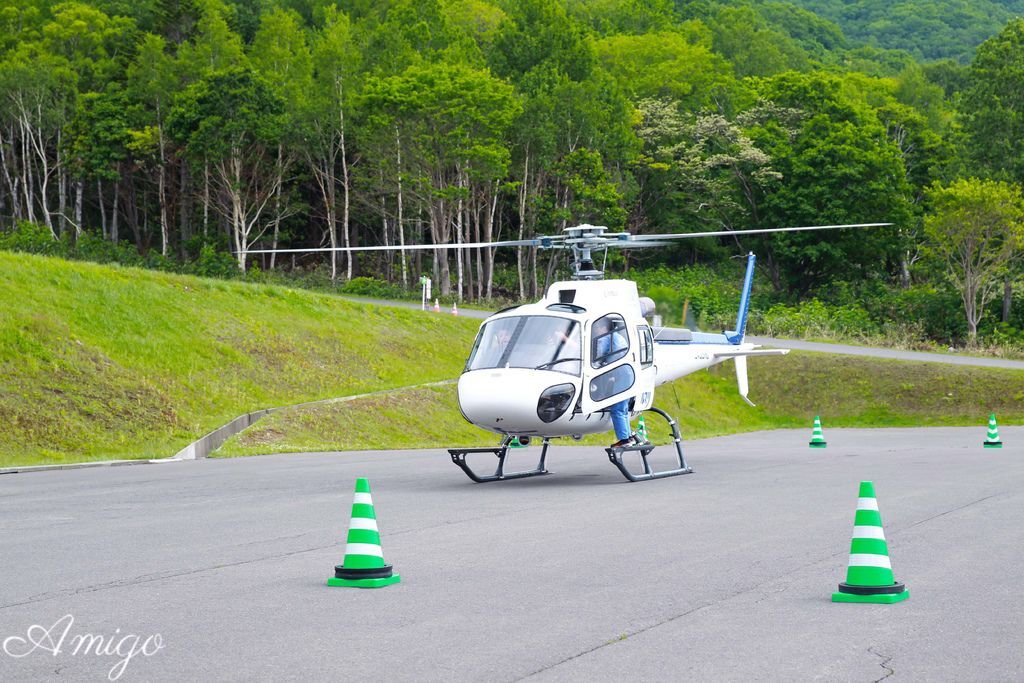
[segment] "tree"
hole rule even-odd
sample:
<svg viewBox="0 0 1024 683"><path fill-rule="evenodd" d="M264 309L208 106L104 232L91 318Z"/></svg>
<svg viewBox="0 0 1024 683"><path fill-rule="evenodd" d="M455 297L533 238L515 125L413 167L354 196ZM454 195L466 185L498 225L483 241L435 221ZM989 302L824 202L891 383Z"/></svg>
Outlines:
<svg viewBox="0 0 1024 683"><path fill-rule="evenodd" d="M183 84L193 83L213 72L245 66L247 63L240 36L232 31L227 21L228 9L221 0L196 0L201 3L192 41L181 44L178 49L176 64L179 76ZM201 199L203 208L202 227L204 239L208 234L211 186L209 160L204 159L201 164L193 160L202 170L202 186Z"/></svg>
<svg viewBox="0 0 1024 683"><path fill-rule="evenodd" d="M978 324L984 316L984 306L998 295L1002 279L1012 260L1019 255L1024 243L1024 199L1018 186L1003 182L972 178L958 180L948 185L933 185L929 192L931 211L925 218L925 229L932 252L945 262L949 277L961 294L970 342L976 342Z"/></svg>
<svg viewBox="0 0 1024 683"><path fill-rule="evenodd" d="M760 211L760 227L768 227L873 222L889 222L898 227L910 223L912 194L900 150L888 136L875 111L865 102L850 94L851 84L838 77L824 74L800 74L789 72L760 83L761 96L786 110L801 109L803 117L792 129L771 117L751 127L748 134L755 145L772 157L774 170L782 174L776 191L764 197ZM778 290L785 279L790 288L802 294L833 279L863 280L887 274L886 268L894 269L901 256L901 243L894 228L875 228L869 232L848 230L825 233L787 233L762 241L771 280Z"/></svg>
<svg viewBox="0 0 1024 683"><path fill-rule="evenodd" d="M557 211L566 224L593 223L605 225L615 232L624 228L627 213L621 208L622 196L615 184L611 182L605 169L599 152L581 147L563 157L555 167L554 173L560 184L564 187L561 208Z"/></svg>
<svg viewBox="0 0 1024 683"><path fill-rule="evenodd" d="M121 167L128 154L127 150L131 140L129 117L130 111L125 94L114 86L103 93L86 93L79 98L75 115L70 127L66 143L69 153L72 176L81 184L86 180L119 182L121 178ZM116 207L109 234L111 241L119 241ZM80 210L76 210L76 225L81 226ZM108 236L105 219L103 225L104 237ZM115 202L118 195L115 191Z"/></svg>
<svg viewBox="0 0 1024 683"><path fill-rule="evenodd" d="M210 74L188 88L171 111L168 128L172 136L182 144L194 162L210 162L217 191L213 198L213 206L228 221L240 270L245 271L248 248L270 227L263 220L269 202L276 196L282 178L273 161L284 128L283 101L258 74L247 68L237 67Z"/></svg>
<svg viewBox="0 0 1024 683"><path fill-rule="evenodd" d="M969 141L969 154L977 172L986 176L1024 183L1024 90L1020 87L1024 78L1024 18L1012 21L997 35L984 42L979 48L970 70L969 86L962 96L960 105Z"/></svg>
<svg viewBox="0 0 1024 683"><path fill-rule="evenodd" d="M626 92L634 98L653 97L670 97L683 103L690 109L696 110L711 105L713 98L722 88L730 88L735 84L730 65L722 57L711 52L709 39L706 44L693 44L681 33L673 31L639 35L614 35L597 41L595 45L598 59Z"/></svg>
<svg viewBox="0 0 1024 683"><path fill-rule="evenodd" d="M144 104L147 117L142 123L144 127L151 127L155 134L158 171L158 197L161 233L161 255L168 256L170 237L166 186L168 158L165 130L170 104L178 86L178 81L174 74L173 61L165 52L166 44L161 37L150 34L145 36L139 48L138 57L129 69L128 76L130 87L136 100Z"/></svg>
<svg viewBox="0 0 1024 683"><path fill-rule="evenodd" d="M405 147L403 176L409 177L409 191L415 193L428 214L434 244L447 243L454 235L458 241L463 237L465 200L473 194L473 185L490 184L505 177L509 167L508 132L520 109L511 87L483 71L466 66L441 63L411 67L400 75L385 79L369 79L362 99L363 107L376 113L370 124L377 137L394 136L397 125ZM440 249L435 255L442 295L448 295L452 289L448 257ZM461 258L458 262L461 276Z"/></svg>
<svg viewBox="0 0 1024 683"><path fill-rule="evenodd" d="M522 0L511 4L507 9L510 17L495 40L495 48L488 56L490 64L497 75L517 82L542 65L553 65L572 80L582 80L590 74L594 60L593 49L582 27L567 14L563 5L556 0Z"/></svg>
<svg viewBox="0 0 1024 683"><path fill-rule="evenodd" d="M569 12L582 22L590 25L602 35L621 34L642 34L670 29L675 22L674 3L670 0L586 0L582 2L567 2Z"/></svg>
<svg viewBox="0 0 1024 683"><path fill-rule="evenodd" d="M323 30L314 38L312 48L313 86L306 103L303 126L308 142L302 150L321 197L329 245L333 249L338 247L337 203L338 167L340 162L342 195L342 235L345 248L350 246L350 167L348 157L348 122L354 81L360 66L360 54L353 37L351 24L347 15L340 11L333 11L328 14ZM337 252L331 251L331 279L337 276ZM350 251L346 259L348 265L347 276L350 280L353 273L353 258Z"/></svg>
<svg viewBox="0 0 1024 683"><path fill-rule="evenodd" d="M194 40L181 45L178 52L178 57L183 72L188 80L194 80L206 73L244 65L244 54L240 37L231 30L225 17L228 9L218 0L208 0L203 5Z"/></svg>
<svg viewBox="0 0 1024 683"><path fill-rule="evenodd" d="M671 100L645 99L637 104L643 117L636 130L645 145L634 166L640 189L636 196L641 206L634 213L648 219L661 232L675 232L694 229L695 224L706 230L740 230L760 224L759 209L764 197L777 186L781 175L773 169L770 156L754 145L742 128L753 121L771 117L778 123L794 114L766 104L747 111L735 121L718 114L701 114L694 117L681 113ZM676 246L677 250L705 251L710 242L703 240Z"/></svg>
<svg viewBox="0 0 1024 683"><path fill-rule="evenodd" d="M133 48L137 38L133 21L125 17L110 17L99 10L79 2L66 2L55 6L53 20L44 25L42 45L47 53L64 57L78 75L77 82L81 91L100 91L123 72L127 56Z"/></svg>
<svg viewBox="0 0 1024 683"><path fill-rule="evenodd" d="M24 43L7 55L0 65L0 116L13 123L9 137L18 137L21 144L20 167L15 170L16 180L8 175L8 183L13 195L21 194L23 216L33 223L36 219L35 207L38 203L45 224L55 239L59 236L54 221L49 189L54 176L62 180L61 133L73 114L77 77L65 58L47 52L35 43ZM56 213L64 213L62 205ZM4 159L5 173L8 164Z"/></svg>
<svg viewBox="0 0 1024 683"><path fill-rule="evenodd" d="M290 212L286 206L288 198L283 195L284 179L297 154L295 150L301 146L301 136L298 131L302 117L312 85L312 67L311 54L300 25L301 19L296 12L277 9L263 15L252 45L251 60L253 65L284 100L284 135L278 143L275 167L278 177L273 209L273 226L271 248L277 250L281 221ZM272 253L270 260L270 269L275 267L276 253Z"/></svg>
<svg viewBox="0 0 1024 683"><path fill-rule="evenodd" d="M739 230L760 223L760 203L779 183L782 175L773 169L771 158L748 138L739 124L715 113L697 117L685 130L684 142L678 146L676 165L681 175L677 185L688 201L688 209L702 221L712 221L711 230ZM757 113L747 112L748 117Z"/></svg>
<svg viewBox="0 0 1024 683"><path fill-rule="evenodd" d="M714 47L716 52L732 62L738 76L763 76L790 70L806 70L809 66L807 55L792 39L768 26L764 18L750 6L732 7L722 6L707 20L714 34Z"/></svg>
<svg viewBox="0 0 1024 683"><path fill-rule="evenodd" d="M365 64L368 71L381 76L393 75L416 63L441 61L462 62L478 65L484 61L473 38L452 23L447 0L396 0L387 4L386 10L357 23L356 33L359 37L361 53L375 56ZM346 3L346 8L355 16L348 7L353 3Z"/></svg>

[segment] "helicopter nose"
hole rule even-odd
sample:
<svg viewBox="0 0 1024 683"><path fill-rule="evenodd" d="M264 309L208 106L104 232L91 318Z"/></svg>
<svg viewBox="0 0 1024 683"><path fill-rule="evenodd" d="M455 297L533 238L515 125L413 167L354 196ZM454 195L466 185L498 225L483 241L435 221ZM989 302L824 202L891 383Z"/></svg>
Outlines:
<svg viewBox="0 0 1024 683"><path fill-rule="evenodd" d="M550 389L552 382L551 377L529 370L512 368L473 371L464 374L459 378L458 395L460 409L468 421L482 428L503 433L537 433L545 423L538 414L538 402L546 390Z"/></svg>

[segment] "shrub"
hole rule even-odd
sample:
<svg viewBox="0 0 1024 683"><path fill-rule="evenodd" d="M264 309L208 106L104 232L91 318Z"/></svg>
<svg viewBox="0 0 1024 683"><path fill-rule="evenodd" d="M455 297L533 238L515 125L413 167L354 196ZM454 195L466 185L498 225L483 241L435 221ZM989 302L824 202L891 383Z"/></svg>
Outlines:
<svg viewBox="0 0 1024 683"><path fill-rule="evenodd" d="M705 329L718 329L733 326L739 302L741 279L732 269L722 269L728 272L719 272L706 266L697 265L681 269L670 269L663 266L647 271L633 271L630 275L636 282L641 295L650 297L657 304L657 310L667 324L682 324L682 313L685 301L689 300L689 309L698 320L698 327Z"/></svg>
<svg viewBox="0 0 1024 683"><path fill-rule="evenodd" d="M785 337L850 338L864 338L877 334L880 330L864 309L856 306L828 306L816 298L796 305L776 304L764 312L752 312L750 327L760 334Z"/></svg>
<svg viewBox="0 0 1024 683"><path fill-rule="evenodd" d="M211 244L203 244L200 248L198 258L187 266L185 271L199 276L226 279L232 279L238 277L240 273L237 261L231 254L218 250Z"/></svg>
<svg viewBox="0 0 1024 683"><path fill-rule="evenodd" d="M344 293L360 296L380 298L405 298L409 295L401 286L388 283L384 281L371 277L360 276L340 285L338 290Z"/></svg>
<svg viewBox="0 0 1024 683"><path fill-rule="evenodd" d="M88 232L83 232L70 250L64 255L71 258L99 263L116 263L133 266L142 266L146 265L133 244L120 242L114 243Z"/></svg>
<svg viewBox="0 0 1024 683"><path fill-rule="evenodd" d="M1008 323L999 322L995 324L986 336L988 341L999 346L1005 346L1017 348L1017 349L1024 348L1024 329L1017 328Z"/></svg>
<svg viewBox="0 0 1024 683"><path fill-rule="evenodd" d="M66 256L68 243L54 240L49 228L26 221L19 221L10 232L0 232L0 249L55 256Z"/></svg>

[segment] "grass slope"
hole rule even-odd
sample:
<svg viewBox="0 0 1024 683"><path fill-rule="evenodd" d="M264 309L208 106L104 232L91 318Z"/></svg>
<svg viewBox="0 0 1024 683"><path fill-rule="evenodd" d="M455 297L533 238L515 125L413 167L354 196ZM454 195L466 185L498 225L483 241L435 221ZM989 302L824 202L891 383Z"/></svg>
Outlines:
<svg viewBox="0 0 1024 683"><path fill-rule="evenodd" d="M0 425L0 466L75 462L100 459L166 457L193 440L246 411L446 379L458 376L479 321L351 302L332 296L278 287L236 283L0 252Z"/></svg>
<svg viewBox="0 0 1024 683"><path fill-rule="evenodd" d="M750 361L751 393L758 406L751 408L738 397L731 362L660 387L654 403L678 420L684 439L783 427L807 428L809 437L813 416L820 413L826 428L958 425L979 426L979 442L983 438L989 412L995 412L1004 424L1024 421L1024 373L1018 371L795 352L788 355L759 358ZM393 392L336 404L283 411L270 416L228 441L215 455L227 457L275 452L310 452L338 450L496 445L498 436L471 426L459 414L454 383L445 386ZM656 443L667 443L668 431L662 419L652 415L647 421ZM582 443L603 445L613 439L610 434L590 436Z"/></svg>
<svg viewBox="0 0 1024 683"><path fill-rule="evenodd" d="M0 252L0 439L0 466L73 462L101 459L165 457L237 416L255 409L404 388L458 377L479 321L351 302L330 295ZM1024 419L1024 372L795 353L785 357L756 358L750 364L752 396L760 406L747 407L736 394L731 363L660 388L655 403L678 419L686 438L781 427L809 427L813 414L821 414L826 426L983 425L989 412L996 412L1003 424ZM278 412L226 444L221 456L274 452L488 445L498 438L466 423L458 411L454 384L381 392L362 399ZM656 418L650 424L656 438L667 434ZM605 443L610 435L597 435L586 443Z"/></svg>

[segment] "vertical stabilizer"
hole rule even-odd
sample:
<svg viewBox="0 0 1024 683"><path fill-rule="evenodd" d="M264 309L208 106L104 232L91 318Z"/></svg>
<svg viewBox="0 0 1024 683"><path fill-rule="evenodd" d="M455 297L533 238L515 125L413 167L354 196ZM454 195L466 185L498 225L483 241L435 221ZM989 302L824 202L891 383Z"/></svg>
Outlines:
<svg viewBox="0 0 1024 683"><path fill-rule="evenodd" d="M742 290L739 309L736 324L735 331L731 333L725 333L731 344L739 344L743 341L749 308L751 289L752 289L755 261L755 255L748 252L746 272Z"/></svg>
<svg viewBox="0 0 1024 683"><path fill-rule="evenodd" d="M748 397L749 389L747 371L747 360L746 356L736 356L734 359L739 393L743 400L751 406L755 406Z"/></svg>

